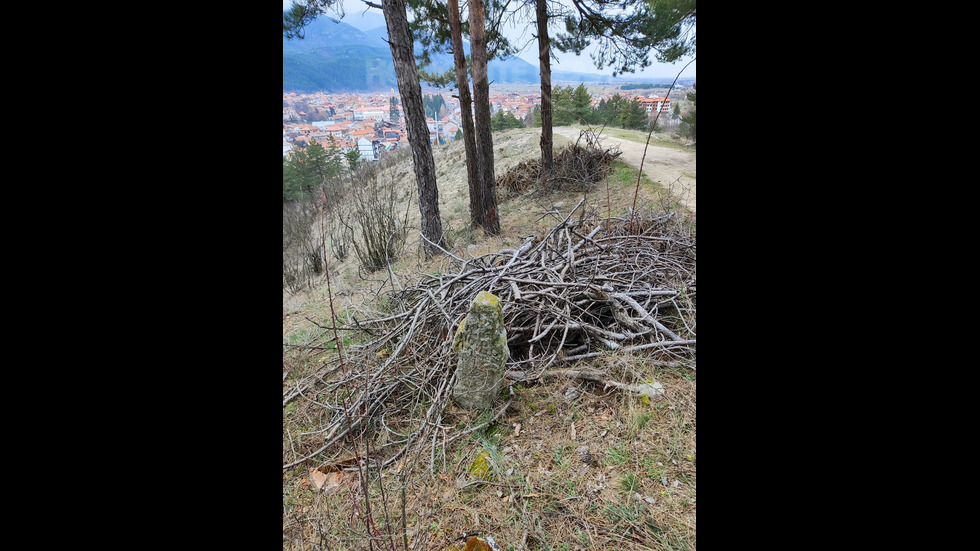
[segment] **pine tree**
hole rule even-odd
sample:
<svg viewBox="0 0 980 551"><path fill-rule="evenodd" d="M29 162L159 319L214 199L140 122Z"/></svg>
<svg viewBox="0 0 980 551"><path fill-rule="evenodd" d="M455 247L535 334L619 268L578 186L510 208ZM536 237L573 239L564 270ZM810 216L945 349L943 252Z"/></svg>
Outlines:
<svg viewBox="0 0 980 551"><path fill-rule="evenodd" d="M413 40L408 21L405 0L381 0L385 18L402 107L404 111L418 189L418 196L425 256L429 258L439 253L444 243L435 170L422 98L421 87L413 51ZM327 10L340 10L342 16L342 4L337 0L295 0L291 9L283 12L283 34L285 38L302 37L302 29Z"/></svg>
<svg viewBox="0 0 980 551"><path fill-rule="evenodd" d="M504 130L514 128L524 128L525 126L523 122L517 118L514 114L500 110L492 118L492 129L495 131Z"/></svg>
<svg viewBox="0 0 980 551"><path fill-rule="evenodd" d="M470 219L471 227L482 227L483 189L479 180L478 159L476 151L475 132L472 110L472 101L462 39L462 23L459 9L458 0L448 0L448 17L457 86L459 93L462 126L457 133L457 139L462 138L464 142L464 148L466 160Z"/></svg>
<svg viewBox="0 0 980 551"><path fill-rule="evenodd" d="M554 88L553 101L553 124L556 126L567 126L575 123L575 116L573 102L573 98L574 92L570 85L565 87L559 86Z"/></svg>
<svg viewBox="0 0 980 551"><path fill-rule="evenodd" d="M593 109L591 105L591 96L584 84L581 84L573 91L571 107L576 124L587 124L592 122L592 113Z"/></svg>
<svg viewBox="0 0 980 551"><path fill-rule="evenodd" d="M624 0L613 2L606 0L574 0L571 12L565 18L565 33L559 34L555 42L557 47L563 51L580 54L595 42L592 58L596 68L612 67L614 76L627 72L634 72L649 66L651 52L660 61L670 63L695 50L696 0Z"/></svg>
<svg viewBox="0 0 980 551"><path fill-rule="evenodd" d="M693 103L694 107L687 116L682 117L682 121L681 130L682 134L690 138L696 142L696 84L693 91L687 94L687 99Z"/></svg>
<svg viewBox="0 0 980 551"><path fill-rule="evenodd" d="M491 133L492 127L489 100L489 83L487 69L487 44L485 16L485 5L483 0L470 0L469 7L470 37L472 64L474 109L475 113L476 149L478 160L479 179L482 192L482 209L480 216L485 235L500 235L500 225L496 199L496 185L493 162L493 145Z"/></svg>
<svg viewBox="0 0 980 551"><path fill-rule="evenodd" d="M424 51L420 57L424 65L430 53L444 51L449 44L454 54L455 76L460 96L464 143L467 149L468 180L470 184L471 219L489 235L499 234L499 216L497 211L496 184L493 172L492 123L489 108L489 83L486 64L489 59L509 55L515 51L500 33L498 25L509 0L472 0L468 2L468 21L462 21L457 1L444 3L433 0L408 0L414 12L412 27L415 39ZM470 108L469 83L466 74L461 34L469 33L471 50L470 69L473 83L472 104L475 122L471 130L466 112ZM448 72L441 76L436 84L443 84L453 81ZM473 163L469 152L471 138L473 142Z"/></svg>
<svg viewBox="0 0 980 551"><path fill-rule="evenodd" d="M413 42L408 22L405 0L382 0L383 7L402 106L405 113L409 140L413 156L418 192L425 255L427 259L439 253L444 244L444 239L438 200L438 189L425 112L422 100L421 87L413 52Z"/></svg>
<svg viewBox="0 0 980 551"><path fill-rule="evenodd" d="M622 102L619 109L619 126L629 129L645 129L647 117L645 108L639 104L638 100L634 98L633 100Z"/></svg>
<svg viewBox="0 0 980 551"><path fill-rule="evenodd" d="M553 168L553 127L551 70L550 66L551 44L548 29L549 18L547 8L547 0L535 0L536 14L537 37L539 52L539 62L541 90L541 107L535 107L535 114L534 125L542 127L540 142L541 156L540 165L542 173L550 172Z"/></svg>

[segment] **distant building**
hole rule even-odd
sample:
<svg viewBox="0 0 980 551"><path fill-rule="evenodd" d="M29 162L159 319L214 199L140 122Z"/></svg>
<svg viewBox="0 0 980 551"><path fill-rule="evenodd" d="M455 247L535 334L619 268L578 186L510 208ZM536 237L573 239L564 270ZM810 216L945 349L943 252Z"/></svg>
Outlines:
<svg viewBox="0 0 980 551"><path fill-rule="evenodd" d="M334 124L336 125L329 126L325 128L325 132L330 135L336 138L340 138L344 136L349 130L350 126L346 124Z"/></svg>
<svg viewBox="0 0 980 551"><path fill-rule="evenodd" d="M450 138L455 135L455 128L453 131L451 136L446 133L447 123L442 120L436 120L429 118L427 120L427 125L430 135L430 145L445 144Z"/></svg>
<svg viewBox="0 0 980 551"><path fill-rule="evenodd" d="M357 141L357 145L361 160L362 159L372 161L377 161L383 149L380 140L371 140L362 137Z"/></svg>
<svg viewBox="0 0 980 551"><path fill-rule="evenodd" d="M376 134L374 130L370 129L357 129L349 132L349 136L354 140L358 140L361 138L365 138L371 140Z"/></svg>
<svg viewBox="0 0 980 551"><path fill-rule="evenodd" d="M390 114L389 108L364 107L362 108L358 108L353 111L353 118L355 121L359 121L368 119L387 120Z"/></svg>
<svg viewBox="0 0 980 551"><path fill-rule="evenodd" d="M665 112L669 112L670 108L670 100L664 97L648 97L644 98L638 98L638 102L646 109L647 113Z"/></svg>
<svg viewBox="0 0 980 551"><path fill-rule="evenodd" d="M320 144L324 146L329 143L329 139L334 135L326 132L318 132L316 133L311 133L308 137L313 140L315 140Z"/></svg>

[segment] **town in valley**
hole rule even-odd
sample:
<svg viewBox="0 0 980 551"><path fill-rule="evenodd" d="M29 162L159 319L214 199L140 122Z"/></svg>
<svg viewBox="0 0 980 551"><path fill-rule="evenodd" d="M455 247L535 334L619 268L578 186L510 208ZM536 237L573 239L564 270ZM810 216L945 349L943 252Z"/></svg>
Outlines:
<svg viewBox="0 0 980 551"><path fill-rule="evenodd" d="M357 148L361 160L376 161L392 151L408 146L408 138L398 90L391 90L386 92L334 93L321 92L303 93L283 91L283 157L297 148L304 148L313 140L321 144L332 143L343 153ZM423 97L431 100L441 94L441 100L432 102L437 108L426 112L431 146L449 145L460 136L460 110L458 98L451 91L444 88L423 88ZM616 95L628 100L636 99L650 116L660 111L664 115L672 113L671 103L683 102L686 87L674 88L667 99L667 87L623 90L621 86L588 86L594 107ZM490 93L491 115L503 113L514 117L531 128L535 106L540 106L541 100L540 88L531 86L502 86L500 91ZM664 116L661 124L669 121L670 116Z"/></svg>

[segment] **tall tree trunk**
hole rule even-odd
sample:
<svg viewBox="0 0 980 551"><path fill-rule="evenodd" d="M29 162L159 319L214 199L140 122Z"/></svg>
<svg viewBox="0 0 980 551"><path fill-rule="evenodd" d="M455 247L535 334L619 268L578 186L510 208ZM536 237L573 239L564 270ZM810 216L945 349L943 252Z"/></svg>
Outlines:
<svg viewBox="0 0 980 551"><path fill-rule="evenodd" d="M439 253L437 246L444 246L443 234L439 209L439 198L429 133L423 105L421 88L413 51L413 42L408 24L405 0L382 0L396 76L413 158L413 162L417 181L422 234L430 243L423 243L426 259Z"/></svg>
<svg viewBox="0 0 980 551"><path fill-rule="evenodd" d="M553 170L553 132L551 74L550 61L550 47L548 31L548 18L546 0L536 0L537 22L541 91L541 118L542 126L540 142L541 156L540 168L542 173Z"/></svg>
<svg viewBox="0 0 980 551"><path fill-rule="evenodd" d="M493 161L493 146L491 134L491 121L487 64L485 17L484 0L469 0L469 12L475 120L475 138L478 162L478 170L482 192L481 196L482 210L481 216L484 233L488 235L500 235L499 215L497 211L496 186Z"/></svg>
<svg viewBox="0 0 980 551"><path fill-rule="evenodd" d="M462 125L469 191L471 224L474 227L482 226L482 217L483 207L482 194L483 190L480 184L472 109L472 103L465 61L465 55L463 47L460 14L458 0L448 0L448 8L449 22L461 111Z"/></svg>

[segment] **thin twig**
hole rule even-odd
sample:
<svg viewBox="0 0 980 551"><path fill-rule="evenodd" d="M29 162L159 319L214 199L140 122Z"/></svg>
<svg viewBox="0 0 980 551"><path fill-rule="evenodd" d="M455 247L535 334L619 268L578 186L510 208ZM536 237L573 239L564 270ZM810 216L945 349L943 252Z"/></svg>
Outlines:
<svg viewBox="0 0 980 551"><path fill-rule="evenodd" d="M657 110L657 113L649 131L638 171L637 181L635 189L629 224L629 231L633 234L634 226L634 219L636 212L637 199L638 195L644 162L651 137L662 110ZM680 70L663 98L668 98L679 77L688 66L696 60L696 56Z"/></svg>

